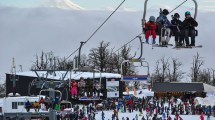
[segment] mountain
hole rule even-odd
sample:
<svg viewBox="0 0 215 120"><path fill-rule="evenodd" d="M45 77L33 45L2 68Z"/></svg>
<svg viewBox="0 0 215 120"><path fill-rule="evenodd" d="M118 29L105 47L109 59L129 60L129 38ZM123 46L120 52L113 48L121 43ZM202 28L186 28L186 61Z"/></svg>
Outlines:
<svg viewBox="0 0 215 120"><path fill-rule="evenodd" d="M84 10L84 8L76 4L70 0L29 0L25 1L21 0L1 0L0 2L0 6L16 7L25 8L30 8L47 7L58 8L63 9L67 9L80 10Z"/></svg>
<svg viewBox="0 0 215 120"><path fill-rule="evenodd" d="M16 65L22 65L24 71L28 71L35 60L35 55L40 55L42 51L46 52L53 51L55 55L62 57L66 56L67 57L80 46L80 41L86 41L92 34L111 13L111 11L86 11L68 10L52 8L18 8L0 7L0 43L1 41L0 48L0 78L5 77L4 73L10 72L12 61L12 57L15 57ZM189 72L193 57L198 51L205 61L205 65L202 67L209 68L215 68L214 60L215 56L213 52L215 51L214 40L215 23L213 19L215 16L214 12L200 11L197 16L199 36L196 39L196 45L202 44L204 48L198 49L189 49L175 50L170 47L168 48L156 48L152 49L151 46L144 45L143 52L143 56L150 63L150 71L154 71L155 61L163 56L167 58L176 57L183 63L182 71ZM121 11L115 13L99 31L82 47L82 54L88 54L90 49L98 46L99 42L103 41L112 43L110 47L117 49L141 33L141 27L142 11L129 12L127 11ZM132 54L137 51L137 57L140 53L140 45L138 39L128 45L132 46ZM147 14L147 21L150 15L158 16L159 12L155 11L149 11ZM184 19L184 12L181 10L181 19ZM174 43L174 38L171 38L171 43ZM73 59L74 55L70 58ZM16 71L19 71L18 67Z"/></svg>

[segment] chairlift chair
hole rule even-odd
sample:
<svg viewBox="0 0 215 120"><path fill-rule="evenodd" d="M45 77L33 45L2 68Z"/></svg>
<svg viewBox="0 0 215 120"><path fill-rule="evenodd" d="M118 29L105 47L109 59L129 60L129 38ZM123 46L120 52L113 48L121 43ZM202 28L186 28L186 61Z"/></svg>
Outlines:
<svg viewBox="0 0 215 120"><path fill-rule="evenodd" d="M142 29L143 33L145 33L145 29L146 19L147 8L147 4L149 0L145 0L144 7L144 9L142 21ZM198 9L198 5L196 0L191 0L194 2L195 6L194 19L196 20ZM169 13L169 14L179 7L183 4L189 0L185 0L185 1L170 12ZM195 36L198 36L198 30L195 30ZM157 35L160 35L159 31L158 33L157 31ZM173 33L172 36L175 36ZM189 36L191 36L190 34Z"/></svg>

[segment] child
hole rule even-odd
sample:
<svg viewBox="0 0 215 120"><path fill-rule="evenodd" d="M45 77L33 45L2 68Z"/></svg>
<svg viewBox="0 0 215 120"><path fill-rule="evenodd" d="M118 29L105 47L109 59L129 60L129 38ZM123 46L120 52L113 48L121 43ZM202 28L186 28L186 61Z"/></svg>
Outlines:
<svg viewBox="0 0 215 120"><path fill-rule="evenodd" d="M146 29L145 33L146 43L149 44L149 37L151 34L153 39L152 44L155 44L156 34L157 25L155 21L155 17L153 16L152 15L149 19L149 20L145 25L145 31Z"/></svg>

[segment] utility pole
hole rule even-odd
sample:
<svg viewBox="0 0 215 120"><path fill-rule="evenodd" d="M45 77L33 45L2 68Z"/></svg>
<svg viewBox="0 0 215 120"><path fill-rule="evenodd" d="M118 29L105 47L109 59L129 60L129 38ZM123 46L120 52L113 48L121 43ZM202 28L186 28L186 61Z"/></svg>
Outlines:
<svg viewBox="0 0 215 120"><path fill-rule="evenodd" d="M12 65L11 72L12 74L10 78L13 83L13 90L12 93L13 91L13 96L17 95L16 94L16 79L17 81L16 76L16 71L15 58L13 58L12 61Z"/></svg>

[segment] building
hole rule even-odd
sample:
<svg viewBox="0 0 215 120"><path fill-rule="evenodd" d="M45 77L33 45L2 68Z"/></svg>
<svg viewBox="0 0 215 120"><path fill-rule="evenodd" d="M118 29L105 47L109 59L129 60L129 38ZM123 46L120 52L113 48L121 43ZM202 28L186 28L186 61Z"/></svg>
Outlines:
<svg viewBox="0 0 215 120"><path fill-rule="evenodd" d="M165 97L172 96L190 96L201 97L205 97L207 92L215 92L215 87L204 83L198 82L187 83L175 82L163 82L161 83L157 82L153 84L152 91L154 91L155 96L161 97L162 96L167 96Z"/></svg>
<svg viewBox="0 0 215 120"><path fill-rule="evenodd" d="M83 77L86 84L91 83L94 85L97 83L101 84L101 90L100 88L101 95L101 99L118 97L122 97L122 90L123 88L118 86L122 86L123 83L119 80L121 79L121 74L105 73L94 72L74 71L70 72L66 71L57 71L51 74L44 71L39 71L37 72L33 71L29 71L27 72L22 72L16 73L15 89L14 87L13 89L13 81L11 80L12 74L6 73L6 95L13 92L14 90L22 96L25 96L38 95L41 89L46 89L50 86L48 85L53 81L55 88L56 89L61 91L63 95L62 98L66 100L70 98L70 84L71 80L75 80L75 81L79 82L81 76L82 77ZM86 100L90 97L86 97L82 100ZM95 88L95 86L92 87Z"/></svg>

